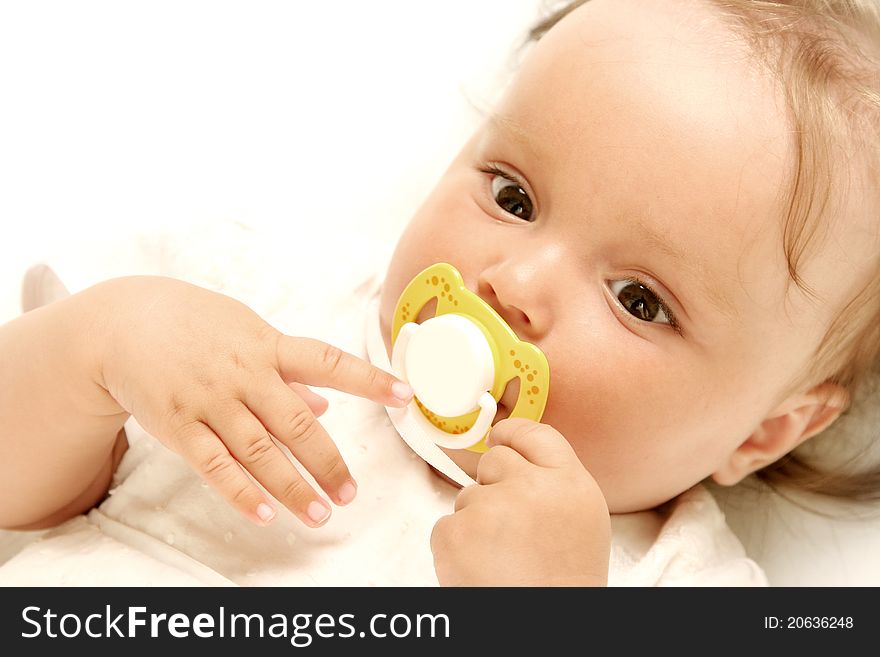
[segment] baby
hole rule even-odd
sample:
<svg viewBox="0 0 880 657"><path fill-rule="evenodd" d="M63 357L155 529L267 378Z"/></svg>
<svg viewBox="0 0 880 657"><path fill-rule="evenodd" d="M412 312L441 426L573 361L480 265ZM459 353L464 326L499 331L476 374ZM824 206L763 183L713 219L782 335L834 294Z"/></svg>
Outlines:
<svg viewBox="0 0 880 657"><path fill-rule="evenodd" d="M816 474L789 454L831 424L849 406L851 395L880 353L877 162L879 16L874 3L840 3L839 15L819 3L589 1L565 6L534 31L537 42L493 113L466 144L400 238L381 291L381 334L390 353L391 314L405 285L426 266L443 261L456 265L468 287L493 306L522 339L538 345L549 361L553 387L541 423L508 418L514 390L503 396L485 454L448 452L479 483L458 493L453 513L437 521L431 541L437 577L442 584L604 584L608 576L609 515L645 510L669 501L706 478L731 486L753 472ZM327 404L301 384L332 386L389 406L404 404L412 394L405 383L322 342L282 335L238 301L162 277L113 279L0 327L0 353L8 366L1 372L0 445L6 454L0 485L0 526L18 528L52 526L100 503L127 445L121 425L130 416L183 458L239 511L257 524L270 524L278 510L248 474L307 525L324 525L331 508L296 470L266 432L285 445L336 505L347 505L358 489L329 436L316 420ZM19 439L24 435L45 435L52 446L43 451Z"/></svg>

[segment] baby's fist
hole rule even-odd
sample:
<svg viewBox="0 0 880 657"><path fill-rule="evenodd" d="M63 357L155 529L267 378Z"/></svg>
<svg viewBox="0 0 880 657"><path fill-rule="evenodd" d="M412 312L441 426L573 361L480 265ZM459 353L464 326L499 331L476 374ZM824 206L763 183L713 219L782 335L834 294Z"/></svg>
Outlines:
<svg viewBox="0 0 880 657"><path fill-rule="evenodd" d="M511 418L495 424L487 440L490 447L478 463L477 484L462 490L456 501L454 514L441 518L435 525L431 540L436 572L441 585L466 586L606 585L610 545L610 518L605 499L594 479L580 462L566 439L550 426L519 418Z"/></svg>

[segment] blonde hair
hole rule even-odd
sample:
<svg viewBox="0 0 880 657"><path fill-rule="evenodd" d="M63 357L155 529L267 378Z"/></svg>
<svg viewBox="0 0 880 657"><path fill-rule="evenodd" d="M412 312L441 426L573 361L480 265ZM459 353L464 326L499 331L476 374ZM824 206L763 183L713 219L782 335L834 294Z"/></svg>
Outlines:
<svg viewBox="0 0 880 657"><path fill-rule="evenodd" d="M794 163L783 231L783 246L791 281L816 302L822 302L799 274L799 265L818 244L823 228L840 206L833 207L834 190L847 190L852 172L864 176L865 188L875 196L865 207L880 208L878 194L878 156L880 141L880 0L791 0L783 3L758 0L708 0L779 81L785 94L794 136ZM880 368L880 254L876 254L873 275L857 290L833 320L810 361L810 369L791 383L793 390L811 380L835 382L849 389L853 397ZM825 470L807 457L793 452L757 473L758 477L772 486L783 485L839 497L862 500L880 499L880 467L855 471L849 466ZM559 21L588 0L570 0L533 27L528 38L536 42ZM849 167L842 173L835 166L834 147L846 150Z"/></svg>

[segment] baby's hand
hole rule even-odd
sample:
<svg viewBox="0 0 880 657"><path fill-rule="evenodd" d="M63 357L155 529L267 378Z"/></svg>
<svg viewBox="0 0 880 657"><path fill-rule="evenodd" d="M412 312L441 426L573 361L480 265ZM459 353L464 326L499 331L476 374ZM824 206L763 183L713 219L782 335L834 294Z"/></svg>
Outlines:
<svg viewBox="0 0 880 657"><path fill-rule="evenodd" d="M330 507L298 472L269 434L285 445L336 504L347 504L355 496L355 484L334 443L316 418L326 407L326 401L300 384L332 387L390 406L402 406L412 393L406 385L371 364L317 340L284 336L245 305L233 299L175 279L156 277L129 277L106 282L110 334L103 334L101 384L121 407L136 418L145 429L181 456L237 509L257 524L267 524L276 513L266 496L244 473L248 473L309 526L322 525L330 515Z"/></svg>
<svg viewBox="0 0 880 657"><path fill-rule="evenodd" d="M594 479L580 462L566 439L550 426L519 418L505 419L494 426L487 440L490 449L479 459L476 484L463 489L456 499L454 514L441 518L435 525L431 539L435 568L440 584L456 586L538 586L567 585L602 586L606 585L610 546L610 521L605 499Z"/></svg>

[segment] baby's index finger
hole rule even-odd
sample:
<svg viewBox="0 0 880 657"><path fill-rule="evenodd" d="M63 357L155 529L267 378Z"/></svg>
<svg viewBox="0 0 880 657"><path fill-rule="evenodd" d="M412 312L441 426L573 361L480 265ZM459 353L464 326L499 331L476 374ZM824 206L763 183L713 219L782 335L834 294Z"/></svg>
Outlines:
<svg viewBox="0 0 880 657"><path fill-rule="evenodd" d="M408 403L413 394L411 387L391 374L359 358L336 347L315 339L282 335L277 344L277 361L281 377L288 383L295 381L305 384L332 388L362 397L387 406L401 407Z"/></svg>
<svg viewBox="0 0 880 657"><path fill-rule="evenodd" d="M563 435L550 426L523 418L506 418L493 426L486 440L487 446L506 445L537 466L554 467L566 464L577 458L571 446Z"/></svg>

